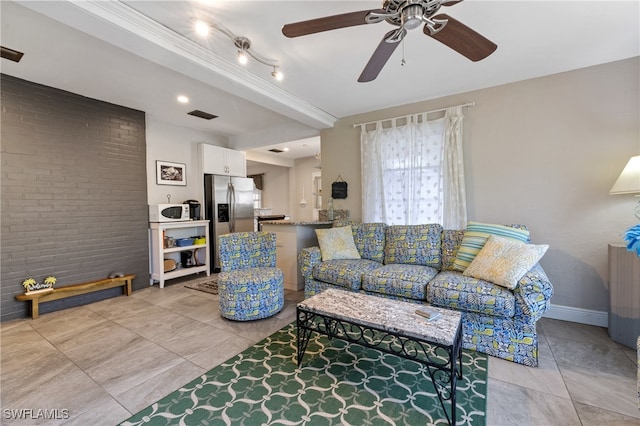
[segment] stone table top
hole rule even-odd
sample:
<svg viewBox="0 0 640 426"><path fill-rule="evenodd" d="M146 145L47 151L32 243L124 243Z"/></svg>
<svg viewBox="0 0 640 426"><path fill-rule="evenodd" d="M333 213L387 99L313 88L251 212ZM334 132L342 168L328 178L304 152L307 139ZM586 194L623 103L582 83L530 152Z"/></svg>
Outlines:
<svg viewBox="0 0 640 426"><path fill-rule="evenodd" d="M394 333L447 346L452 346L461 320L460 312L428 305L418 304L352 292L334 289L328 289L301 302L297 306L306 311L377 328ZM419 309L428 308L441 314L438 318L429 320L415 313Z"/></svg>

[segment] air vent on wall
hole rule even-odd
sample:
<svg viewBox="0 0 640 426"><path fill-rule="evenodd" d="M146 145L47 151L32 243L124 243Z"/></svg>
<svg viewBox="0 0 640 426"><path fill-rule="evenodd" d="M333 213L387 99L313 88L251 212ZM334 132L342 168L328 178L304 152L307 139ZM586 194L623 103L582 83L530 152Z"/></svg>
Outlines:
<svg viewBox="0 0 640 426"><path fill-rule="evenodd" d="M284 151L276 148L272 148L274 149L269 149L268 151L276 153L281 153Z"/></svg>
<svg viewBox="0 0 640 426"><path fill-rule="evenodd" d="M200 118L208 120L215 118L219 117L218 116L211 114L198 110L194 110L192 111L187 113L187 114Z"/></svg>
<svg viewBox="0 0 640 426"><path fill-rule="evenodd" d="M0 56L3 58L8 59L15 62L19 62L25 53L21 52L2 46L0 46Z"/></svg>

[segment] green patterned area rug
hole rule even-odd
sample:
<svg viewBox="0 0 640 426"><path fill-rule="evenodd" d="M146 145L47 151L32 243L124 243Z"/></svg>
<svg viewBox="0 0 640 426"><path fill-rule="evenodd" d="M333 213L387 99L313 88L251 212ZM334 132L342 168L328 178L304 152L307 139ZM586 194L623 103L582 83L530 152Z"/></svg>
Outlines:
<svg viewBox="0 0 640 426"><path fill-rule="evenodd" d="M126 420L121 425L335 425L431 425L448 424L425 365L402 358L313 333L300 368L296 365L296 328L294 322L236 356L218 366ZM457 425L486 425L487 356L475 352L463 350L463 377L457 384Z"/></svg>

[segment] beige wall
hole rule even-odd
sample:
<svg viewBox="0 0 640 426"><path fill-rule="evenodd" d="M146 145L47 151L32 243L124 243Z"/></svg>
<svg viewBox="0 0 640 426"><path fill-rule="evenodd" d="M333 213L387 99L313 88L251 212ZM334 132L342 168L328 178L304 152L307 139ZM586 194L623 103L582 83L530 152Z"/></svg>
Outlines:
<svg viewBox="0 0 640 426"><path fill-rule="evenodd" d="M299 158L295 160L295 165L290 175L291 179L290 186L292 189L291 209L290 210L292 219L298 221L310 221L314 220L313 215L313 196L312 191L313 177L313 172L318 172L318 160L314 157ZM306 208L299 205L302 198L303 185L304 187L304 198L307 203Z"/></svg>
<svg viewBox="0 0 640 426"><path fill-rule="evenodd" d="M634 196L609 195L609 189L630 157L640 153L640 112L639 103L640 59L637 58L413 104L341 118L332 129L322 130L322 151L323 193L330 194L330 183L340 174L348 183L349 194L347 200L336 200L334 208L349 208L352 218L361 219L361 193L359 133L354 124L431 110L474 101L476 106L464 109L465 164L469 220L499 223L524 223L531 229L533 243L546 243L551 247L541 262L555 286L552 304L601 312L608 311L607 243L620 240L625 229L637 223L632 211L637 200Z"/></svg>
<svg viewBox="0 0 640 426"><path fill-rule="evenodd" d="M255 163L247 167L247 175L258 174L264 174L263 179L263 190L262 194L263 204L263 208L271 208L274 215L286 214L290 214L289 180L290 168L263 163Z"/></svg>
<svg viewBox="0 0 640 426"><path fill-rule="evenodd" d="M168 203L167 195L171 196L171 203L181 203L186 200L195 199L204 204L204 188L202 170L198 154L198 144L203 143L226 147L228 142L226 137L204 133L186 128L167 124L152 117L147 117L146 126L147 183L147 194L148 204ZM183 163L186 167L186 186L158 185L156 179L156 160Z"/></svg>

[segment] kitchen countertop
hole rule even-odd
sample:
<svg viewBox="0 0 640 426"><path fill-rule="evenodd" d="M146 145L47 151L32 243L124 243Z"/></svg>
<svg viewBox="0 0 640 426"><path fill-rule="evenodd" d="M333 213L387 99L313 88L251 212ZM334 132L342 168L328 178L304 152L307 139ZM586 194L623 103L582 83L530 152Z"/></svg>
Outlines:
<svg viewBox="0 0 640 426"><path fill-rule="evenodd" d="M305 221L283 220L261 221L262 226L266 224L273 225L289 225L302 226L325 225L329 225L333 224L333 221Z"/></svg>

